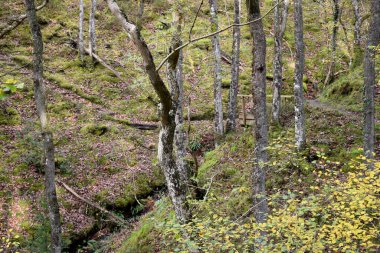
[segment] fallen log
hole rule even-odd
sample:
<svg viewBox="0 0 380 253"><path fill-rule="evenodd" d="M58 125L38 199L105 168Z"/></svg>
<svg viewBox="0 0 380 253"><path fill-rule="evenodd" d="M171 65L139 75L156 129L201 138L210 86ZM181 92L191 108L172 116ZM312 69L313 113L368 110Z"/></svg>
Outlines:
<svg viewBox="0 0 380 253"><path fill-rule="evenodd" d="M95 203L81 196L77 193L69 186L62 181L58 179L55 180L61 185L61 186L78 199L92 207L96 209L97 209L103 213L104 213L112 219L112 221L118 224L127 225L128 223L127 221L117 216L113 213L109 211Z"/></svg>

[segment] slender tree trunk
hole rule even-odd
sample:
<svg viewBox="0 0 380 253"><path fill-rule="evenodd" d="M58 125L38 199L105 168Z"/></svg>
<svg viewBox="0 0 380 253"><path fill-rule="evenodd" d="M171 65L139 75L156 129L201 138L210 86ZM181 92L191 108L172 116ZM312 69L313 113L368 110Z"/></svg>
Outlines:
<svg viewBox="0 0 380 253"><path fill-rule="evenodd" d="M362 63L363 59L363 51L361 45L362 38L361 37L361 31L360 31L362 23L362 18L358 0L352 0L352 4L354 9L355 20L354 29L354 55L352 64L352 68L354 68L358 66Z"/></svg>
<svg viewBox="0 0 380 253"><path fill-rule="evenodd" d="M143 15L144 9L144 0L140 0L139 3L139 5L138 16L141 21Z"/></svg>
<svg viewBox="0 0 380 253"><path fill-rule="evenodd" d="M45 191L51 228L52 252L57 253L62 252L61 237L61 229L59 207L56 193L55 178L55 169L54 152L53 137L49 128L46 110L46 90L43 81L43 45L42 36L38 22L35 7L34 0L25 0L25 3L31 31L33 38L33 58L34 68L33 75L35 98L37 108L37 112L40 120L43 140L43 146L45 161Z"/></svg>
<svg viewBox="0 0 380 253"><path fill-rule="evenodd" d="M221 72L221 56L220 41L220 37L218 33L212 37L212 45L215 59L214 66L214 124L215 144L219 145L223 137L224 131L223 117L222 98L222 90L221 79L222 81ZM211 20L212 24L212 33L218 30L217 5L217 0L209 0Z"/></svg>
<svg viewBox="0 0 380 253"><path fill-rule="evenodd" d="M294 87L295 109L295 132L296 146L298 150L304 150L306 143L306 137L305 114L304 105L305 101L303 93L303 84L304 62L304 52L303 29L302 0L294 0L294 11L295 33L296 57L296 63L294 77Z"/></svg>
<svg viewBox="0 0 380 253"><path fill-rule="evenodd" d="M189 221L191 217L190 211L186 197L186 185L181 179L181 175L176 164L173 154L173 143L176 125L175 120L176 109L170 93L156 69L153 57L137 26L129 22L126 14L121 12L120 8L114 0L107 0L108 6L111 11L121 24L123 28L129 35L139 51L143 59L145 69L149 77L151 83L160 100L160 114L161 128L159 136L158 153L158 158L166 179L169 195L172 201L177 218L180 223L185 223ZM178 54L173 54L170 60L173 65L178 59Z"/></svg>
<svg viewBox="0 0 380 253"><path fill-rule="evenodd" d="M185 133L183 127L184 120L183 115L183 86L182 65L183 59L182 50L179 50L178 54L168 60L168 80L170 84L173 101L175 104L176 110L175 121L176 125L175 134L175 140L176 162L178 169L180 173L181 180L187 184L189 181L190 174L187 166L184 159L186 154L185 143ZM173 13L173 18L172 27L174 27L173 37L171 44L170 51L179 47L182 43L180 35L181 35L183 15L182 10L181 4L177 1L173 3L175 6L175 10Z"/></svg>
<svg viewBox="0 0 380 253"><path fill-rule="evenodd" d="M255 138L254 162L253 173L253 185L254 215L257 222L261 223L266 220L268 213L268 208L265 185L268 156L267 148L268 146L268 120L266 108L266 41L262 20L250 24L250 29L253 40L253 48L252 52L253 56L253 61L252 65L253 77L252 81L253 85L254 110L255 126L254 132ZM260 18L260 4L259 0L246 0L248 11L248 17L249 21Z"/></svg>
<svg viewBox="0 0 380 253"><path fill-rule="evenodd" d="M240 42L240 27L236 25L233 29L233 42L232 53L231 76L231 82L229 92L228 111L227 113L226 132L232 132L236 130L237 103L238 85L239 74ZM241 6L241 0L234 0L234 24L240 24Z"/></svg>
<svg viewBox="0 0 380 253"><path fill-rule="evenodd" d="M78 45L80 56L81 61L83 61L84 52L84 48L83 31L84 13L84 7L83 0L80 0L79 7L80 11L79 18L79 41Z"/></svg>
<svg viewBox="0 0 380 253"><path fill-rule="evenodd" d="M289 0L285 0L282 6L279 0L276 0L277 7L275 9L274 25L275 37L274 57L273 62L273 91L272 114L272 119L274 124L279 124L279 120L281 104L281 99L282 77L282 41L286 26L288 11Z"/></svg>
<svg viewBox="0 0 380 253"><path fill-rule="evenodd" d="M364 63L364 106L363 110L364 114L364 136L363 143L365 155L367 158L372 159L374 154L375 132L375 114L374 99L375 93L376 79L375 60L376 48L379 44L380 36L380 0L371 0L371 7L372 21L369 30L369 35L367 45L365 50Z"/></svg>
<svg viewBox="0 0 380 253"><path fill-rule="evenodd" d="M325 86L332 82L334 79L335 68L336 62L336 51L337 43L338 27L339 29L338 23L340 14L339 1L340 0L333 0L334 6L333 24L332 41L331 47L332 57L324 83Z"/></svg>
<svg viewBox="0 0 380 253"><path fill-rule="evenodd" d="M91 0L91 9L89 21L89 44L90 56L92 56L92 53L96 53L96 39L95 20L96 4L96 0Z"/></svg>

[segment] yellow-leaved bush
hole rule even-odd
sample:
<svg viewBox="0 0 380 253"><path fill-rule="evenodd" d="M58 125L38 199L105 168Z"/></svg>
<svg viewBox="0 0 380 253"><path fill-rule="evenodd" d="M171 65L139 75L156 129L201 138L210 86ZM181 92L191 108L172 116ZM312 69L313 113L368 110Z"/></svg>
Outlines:
<svg viewBox="0 0 380 253"><path fill-rule="evenodd" d="M180 225L170 221L163 225L165 247L171 249L175 252L191 252L195 250L202 252L260 252L378 252L380 248L380 227L379 223L380 211L380 162L374 162L374 169L368 171L365 160L362 156L349 162L350 172L344 172L335 167L316 173L323 183L318 186L312 186L306 191L298 191L272 194L268 198L270 213L266 223L258 224L251 218L232 220L229 216L218 213L213 206L213 199L217 199L211 195L205 203L208 215L200 217L195 217L191 223L184 225Z"/></svg>

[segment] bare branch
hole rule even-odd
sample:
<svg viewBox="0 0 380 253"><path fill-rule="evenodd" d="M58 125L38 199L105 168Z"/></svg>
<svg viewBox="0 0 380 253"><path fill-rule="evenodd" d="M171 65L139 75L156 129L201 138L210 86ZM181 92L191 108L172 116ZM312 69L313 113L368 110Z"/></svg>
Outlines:
<svg viewBox="0 0 380 253"><path fill-rule="evenodd" d="M192 31L194 27L196 21L199 14L204 1L205 0L202 0L197 10L196 15L194 19L191 27L189 33L189 41L191 41L191 37Z"/></svg>
<svg viewBox="0 0 380 253"><path fill-rule="evenodd" d="M26 14L22 14L17 18L11 21L11 25L10 25L3 30L1 31L0 35L0 39L1 39L6 35L19 26L27 17L27 15ZM50 0L44 0L44 2L40 5L36 7L36 11L38 11L42 9L42 8L46 6L49 1Z"/></svg>
<svg viewBox="0 0 380 253"><path fill-rule="evenodd" d="M233 27L238 26L245 26L261 20L265 18L268 14L272 12L274 9L279 3L275 5L272 8L262 16L261 17L251 21L243 23L237 24L233 24L226 27L215 32L190 40L179 47L178 47L165 57L159 65L156 70L158 72L170 57L175 53L180 50L197 41L210 37L228 30ZM281 0L280 4L282 2Z"/></svg>

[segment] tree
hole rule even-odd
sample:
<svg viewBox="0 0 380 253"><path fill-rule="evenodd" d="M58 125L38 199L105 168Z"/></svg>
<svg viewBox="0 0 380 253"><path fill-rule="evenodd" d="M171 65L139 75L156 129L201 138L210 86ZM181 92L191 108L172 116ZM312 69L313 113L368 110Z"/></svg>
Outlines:
<svg viewBox="0 0 380 253"><path fill-rule="evenodd" d="M375 57L376 52L376 48L379 44L380 36L380 1L376 0L371 0L371 9L372 19L371 24L369 28L369 35L365 51L364 60L364 101L363 105L364 121L364 136L363 143L365 155L367 158L372 159L373 157L375 138L375 117L374 98L376 82Z"/></svg>
<svg viewBox="0 0 380 253"><path fill-rule="evenodd" d="M78 47L80 55L80 58L83 62L84 48L83 33L83 29L84 13L84 9L83 0L80 0L79 7L80 11L79 18L79 38Z"/></svg>
<svg viewBox="0 0 380 253"><path fill-rule="evenodd" d="M228 108L227 113L226 132L231 132L236 130L236 118L238 86L239 73L240 43L240 26L233 26L233 40L232 53L231 76L231 82L229 92ZM241 0L234 0L234 24L240 24L241 6Z"/></svg>
<svg viewBox="0 0 380 253"><path fill-rule="evenodd" d="M306 144L306 135L305 118L304 105L305 101L303 93L303 84L304 62L304 52L303 29L302 0L294 0L294 15L295 31L295 35L296 55L295 53L296 61L294 76L294 87L295 109L295 134L296 146L298 150L304 149Z"/></svg>
<svg viewBox="0 0 380 253"><path fill-rule="evenodd" d="M279 124L279 120L281 104L281 98L282 78L283 80L282 71L282 41L286 26L287 17L288 13L289 0L285 0L282 5L279 0L276 0L275 14L274 19L274 32L275 42L273 64L273 91L272 114L272 119L275 124Z"/></svg>
<svg viewBox="0 0 380 253"><path fill-rule="evenodd" d="M254 109L255 127L254 131L255 139L254 162L253 173L253 195L254 215L257 222L261 223L266 220L268 213L268 205L266 197L266 192L265 185L268 156L267 148L268 146L268 120L266 108L266 40L262 20L260 19L250 24L250 30L253 40L253 48L252 52L253 56L252 70L253 80L252 78L253 86ZM259 0L246 0L249 21L250 21L260 18L260 5Z"/></svg>
<svg viewBox="0 0 380 253"><path fill-rule="evenodd" d="M46 89L43 80L43 45L42 36L38 22L35 7L34 0L25 0L26 10L33 39L33 62L34 68L33 72L34 92L35 100L38 114L41 126L41 132L43 139L43 148L45 160L44 166L45 170L45 191L49 215L51 230L52 252L59 253L62 251L61 236L61 229L59 207L56 193L55 176L55 166L54 151L53 136L49 126L46 110Z"/></svg>
<svg viewBox="0 0 380 253"><path fill-rule="evenodd" d="M178 169L180 173L181 180L187 184L189 180L190 174L184 159L186 155L185 140L184 122L183 111L183 98L184 94L183 85L182 65L183 59L182 50L179 50L178 53L169 58L168 65L168 80L170 84L173 99L173 103L176 109L175 121L176 125L175 134L175 140L176 162ZM182 23L183 18L182 7L178 0L173 3L174 7L172 27L174 28L173 36L170 48L170 52L182 45L181 37Z"/></svg>
<svg viewBox="0 0 380 253"><path fill-rule="evenodd" d="M222 79L221 74L221 59L220 38L219 33L212 36L212 46L214 54L214 115L214 125L215 143L216 145L220 144L220 141L223 136L224 132L223 114L222 99L222 87L221 83ZM212 30L212 32L218 31L217 4L217 0L209 0Z"/></svg>
<svg viewBox="0 0 380 253"><path fill-rule="evenodd" d="M354 26L354 57L352 64L352 68L354 68L360 65L363 59L363 55L361 45L361 40L362 42L361 36L361 32L362 18L359 4L358 0L352 0L352 3L354 10L355 21Z"/></svg>
<svg viewBox="0 0 380 253"><path fill-rule="evenodd" d="M332 34L331 47L332 57L328 70L324 83L325 86L332 82L334 80L336 51L337 44L338 26L339 28L338 23L340 15L340 13L339 0L333 0L334 7L333 22L333 30Z"/></svg>
<svg viewBox="0 0 380 253"><path fill-rule="evenodd" d="M96 40L95 21L96 4L96 0L91 0L91 9L89 21L89 45L90 55L92 58L92 53L96 53Z"/></svg>
<svg viewBox="0 0 380 253"><path fill-rule="evenodd" d="M186 185L181 179L180 172L176 164L173 153L173 144L176 125L175 120L176 109L172 96L166 87L159 73L156 69L153 57L137 26L129 21L126 14L121 11L115 0L107 0L108 6L111 11L135 44L143 59L146 72L155 91L160 99L160 117L161 127L159 136L158 153L158 160L164 172L168 189L169 195L172 201L177 218L180 223L185 223L190 220L191 216L190 210L186 198ZM174 63L179 54L172 54L173 58L169 59Z"/></svg>

